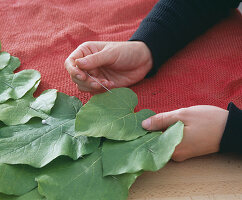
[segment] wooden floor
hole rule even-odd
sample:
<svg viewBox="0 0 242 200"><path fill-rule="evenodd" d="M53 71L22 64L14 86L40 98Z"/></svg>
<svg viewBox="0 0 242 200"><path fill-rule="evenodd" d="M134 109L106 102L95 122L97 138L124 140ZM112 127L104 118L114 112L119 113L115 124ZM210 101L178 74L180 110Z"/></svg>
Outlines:
<svg viewBox="0 0 242 200"><path fill-rule="evenodd" d="M216 154L200 157L188 160L180 163L170 161L164 168L157 172L147 172L140 176L132 187L129 196L128 200L242 200L242 155L226 154L228 155Z"/></svg>

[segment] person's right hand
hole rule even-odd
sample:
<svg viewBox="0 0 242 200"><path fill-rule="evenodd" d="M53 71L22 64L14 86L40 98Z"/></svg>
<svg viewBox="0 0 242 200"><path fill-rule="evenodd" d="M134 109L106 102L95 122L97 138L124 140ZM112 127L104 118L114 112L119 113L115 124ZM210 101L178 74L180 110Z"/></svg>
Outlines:
<svg viewBox="0 0 242 200"><path fill-rule="evenodd" d="M126 87L136 83L143 79L150 70L152 66L152 58L151 53L147 46L143 42L137 41L128 41L126 42L86 42L82 44L73 52L70 55L65 62L65 66L70 75L72 79L77 85L79 90L88 92L95 93L103 92L105 90L101 86L86 74L87 72L94 77L100 81L103 85L109 89L119 87Z"/></svg>
<svg viewBox="0 0 242 200"><path fill-rule="evenodd" d="M228 111L221 108L215 106L203 105L194 106L180 109L168 112L162 113L157 114L143 121L142 124L143 128L150 131L163 130L167 129L171 125L180 120L184 123L184 130L182 142L176 147L172 157L173 160L178 161L183 161L190 158L194 157L208 154L218 152L220 148L220 144L226 124L228 116Z"/></svg>

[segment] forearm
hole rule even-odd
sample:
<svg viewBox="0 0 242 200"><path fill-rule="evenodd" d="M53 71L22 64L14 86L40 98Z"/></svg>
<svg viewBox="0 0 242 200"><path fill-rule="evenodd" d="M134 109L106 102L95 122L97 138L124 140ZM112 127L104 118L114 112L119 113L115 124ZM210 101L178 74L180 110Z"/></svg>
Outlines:
<svg viewBox="0 0 242 200"><path fill-rule="evenodd" d="M149 74L150 75L154 74L162 64L170 57L180 49L186 45L187 43L206 30L212 25L228 14L231 8L236 8L241 0L178 0L160 0L154 7L147 17L143 20L138 29L131 38L131 40L143 41L147 45L150 50L152 54L153 62L153 67Z"/></svg>

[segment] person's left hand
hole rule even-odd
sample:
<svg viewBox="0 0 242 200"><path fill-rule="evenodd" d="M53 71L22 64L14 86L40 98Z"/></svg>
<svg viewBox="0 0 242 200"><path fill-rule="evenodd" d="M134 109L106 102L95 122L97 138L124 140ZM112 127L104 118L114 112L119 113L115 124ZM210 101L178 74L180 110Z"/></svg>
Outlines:
<svg viewBox="0 0 242 200"><path fill-rule="evenodd" d="M103 87L98 83L88 76L89 73L92 76L106 87L110 89L114 88L125 87L132 85L142 80L147 74L151 70L153 62L151 52L148 47L144 42L140 41L107 42L103 41L90 41L82 44L74 51L70 55L66 60L64 64L72 79L76 83L79 90L82 91L90 92L93 94L103 92L105 91Z"/></svg>
<svg viewBox="0 0 242 200"><path fill-rule="evenodd" d="M164 113L160 113L149 118L143 121L142 124L143 128L151 131L160 130L165 130L169 126L180 120L184 123L184 127L183 138L182 142L177 146L173 154L172 159L176 161L182 161L194 157L208 154L218 152L220 147L220 143L225 127L228 115L228 111L214 106L201 105L199 106L194 106L180 109L169 112Z"/></svg>

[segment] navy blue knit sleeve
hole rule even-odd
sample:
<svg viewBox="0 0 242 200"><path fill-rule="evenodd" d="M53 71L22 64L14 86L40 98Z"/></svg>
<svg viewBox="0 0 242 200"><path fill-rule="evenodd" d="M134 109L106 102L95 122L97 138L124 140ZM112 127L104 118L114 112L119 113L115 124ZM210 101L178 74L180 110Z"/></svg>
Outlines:
<svg viewBox="0 0 242 200"><path fill-rule="evenodd" d="M219 20L228 15L230 9L238 6L241 0L160 0L154 7L145 19L141 23L139 27L130 40L133 41L143 41L151 51L153 59L153 67L148 76L153 75L165 61L190 41L203 32Z"/></svg>
<svg viewBox="0 0 242 200"><path fill-rule="evenodd" d="M220 145L220 152L235 152L242 153L242 110L241 110L238 108L232 103L231 102L228 106L229 113L226 125L225 130L222 137Z"/></svg>

